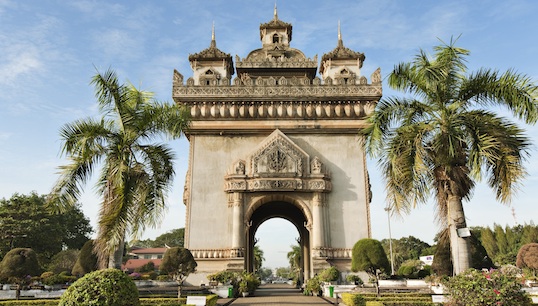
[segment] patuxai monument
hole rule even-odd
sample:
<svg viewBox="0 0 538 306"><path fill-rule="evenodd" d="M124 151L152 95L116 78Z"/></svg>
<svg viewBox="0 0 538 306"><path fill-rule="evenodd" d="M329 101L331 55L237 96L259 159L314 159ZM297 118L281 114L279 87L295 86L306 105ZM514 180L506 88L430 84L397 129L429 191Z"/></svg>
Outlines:
<svg viewBox="0 0 538 306"><path fill-rule="evenodd" d="M365 55L345 47L339 29L336 46L318 46L322 50L333 50L323 55L319 63L317 55L311 58L292 46L292 25L279 19L275 8L273 19L260 25L261 48L252 51L244 57L230 55L218 49L214 32L208 48L188 57L193 74L187 78L177 71L173 73L173 98L176 103L189 108L193 120L187 134L190 145L189 166L185 181L184 200L186 207L185 247L191 251L198 264L196 275L189 276L189 282L198 283L211 273L224 270L241 271L253 271L253 248L256 242L255 235L260 225L271 218L282 218L291 222L297 229L302 250L302 276L306 279L332 265L344 272L350 270L352 246L360 239L370 237L370 190L364 150L361 146L359 132L365 125L365 115L371 113L382 94L381 78L379 69L372 73L369 79L360 73Z"/></svg>

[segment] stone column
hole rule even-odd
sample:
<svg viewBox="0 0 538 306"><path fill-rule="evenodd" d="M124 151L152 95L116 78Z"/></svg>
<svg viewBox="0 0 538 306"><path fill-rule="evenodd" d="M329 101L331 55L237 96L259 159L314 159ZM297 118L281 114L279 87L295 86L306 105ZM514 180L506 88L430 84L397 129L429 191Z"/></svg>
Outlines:
<svg viewBox="0 0 538 306"><path fill-rule="evenodd" d="M302 256L304 282L311 278L311 274L310 272L312 268L310 258L311 254L309 251L308 240L307 242L305 238L302 242L301 240Z"/></svg>
<svg viewBox="0 0 538 306"><path fill-rule="evenodd" d="M244 242L244 234L243 213L243 194L238 192L233 192L232 209L233 221L232 230L232 257L243 257L242 251L245 247Z"/></svg>
<svg viewBox="0 0 538 306"><path fill-rule="evenodd" d="M314 250L320 249L325 247L325 230L324 205L324 197L323 193L315 192L313 198L312 204L313 208L312 216L313 220L312 228L313 226L313 236L312 234L313 243L312 245ZM317 256L320 254L314 254Z"/></svg>

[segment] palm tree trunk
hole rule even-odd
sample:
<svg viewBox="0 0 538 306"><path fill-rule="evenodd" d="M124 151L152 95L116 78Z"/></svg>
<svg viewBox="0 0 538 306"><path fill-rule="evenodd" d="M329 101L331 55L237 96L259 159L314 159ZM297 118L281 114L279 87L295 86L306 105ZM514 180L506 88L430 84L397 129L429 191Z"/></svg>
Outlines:
<svg viewBox="0 0 538 306"><path fill-rule="evenodd" d="M453 268L454 276L471 267L471 254L470 249L471 247L469 237L459 237L457 230L461 228L465 228L466 224L461 197L455 196L449 196L448 199L448 215L447 215L450 239L451 252L453 264Z"/></svg>
<svg viewBox="0 0 538 306"><path fill-rule="evenodd" d="M109 261L108 268L112 268L116 269L121 270L121 265L122 265L125 242L123 238L119 243L114 253L110 256Z"/></svg>

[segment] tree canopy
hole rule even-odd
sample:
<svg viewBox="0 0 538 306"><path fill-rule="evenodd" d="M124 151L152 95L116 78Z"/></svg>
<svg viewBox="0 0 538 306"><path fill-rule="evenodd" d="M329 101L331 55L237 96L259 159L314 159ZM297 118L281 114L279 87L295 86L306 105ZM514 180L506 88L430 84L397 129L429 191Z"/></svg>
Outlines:
<svg viewBox="0 0 538 306"><path fill-rule="evenodd" d="M164 255L163 260L160 266L160 270L165 273L167 273L173 277L181 283L188 275L196 270L197 264L194 258L189 250L184 248L178 247L174 247L167 250Z"/></svg>
<svg viewBox="0 0 538 306"><path fill-rule="evenodd" d="M363 271L367 273L374 279L374 284L379 297L378 274L378 269L382 272L390 273L390 265L385 252L381 244L378 240L365 238L360 240L353 246L352 253L351 271L356 272Z"/></svg>
<svg viewBox="0 0 538 306"><path fill-rule="evenodd" d="M428 255L432 255L435 253L429 253L432 251L432 247L427 243L413 236L403 237L399 239L392 239L392 243L393 257L394 263L393 263L395 271L398 271L402 263L408 260L418 260L420 256ZM386 254L390 254L390 243L389 239L382 239L381 242Z"/></svg>
<svg viewBox="0 0 538 306"><path fill-rule="evenodd" d="M352 264L351 269L353 272L357 272L362 271L366 272L370 275L376 275L378 268L386 272L390 272L390 265L385 252L380 242L374 239L360 239L354 246L352 250Z"/></svg>
<svg viewBox="0 0 538 306"><path fill-rule="evenodd" d="M514 191L525 175L524 163L532 145L523 130L509 119L498 115L489 109L493 106L504 108L527 123L534 124L538 119L538 86L527 76L511 70L504 72L483 68L475 72L468 72L466 64L469 51L455 46L452 42L434 47L433 57L421 49L412 62L397 64L388 79L389 86L407 93L405 97L390 97L382 99L368 119L369 126L364 130L366 149L371 156L378 158L386 186L388 203L393 211L404 213L424 203L433 195L437 203L437 219L441 224L441 228L449 227L451 249L455 272L458 273L470 267L470 240L458 235L458 229L467 227L462 201L470 199L476 182L484 178L490 188L494 190L499 201L508 204Z"/></svg>
<svg viewBox="0 0 538 306"><path fill-rule="evenodd" d="M68 163L60 167L60 176L51 193L50 201L59 211L71 207L80 196L83 188L98 166L102 167L96 184L102 200L98 220L98 233L94 246L101 266L120 268L126 234L136 239L148 226L154 227L159 223L166 208L166 196L174 175L173 160L175 155L166 144L155 142L165 136L173 139L179 138L187 127L189 115L187 111L176 106L159 102L154 99L152 93L137 89L131 84L120 83L115 72L110 69L103 74L97 73L92 80L101 117L97 119L92 118L80 119L63 126L60 132L63 144L61 153L68 158Z"/></svg>
<svg viewBox="0 0 538 306"><path fill-rule="evenodd" d="M154 240L150 239L134 241L133 244L139 247L148 248L156 248L168 246L171 247L184 247L184 238L185 228L177 228L179 229L174 229L167 232L158 236Z"/></svg>
<svg viewBox="0 0 538 306"><path fill-rule="evenodd" d="M9 199L0 199L0 234L0 258L7 253L10 249L19 247L32 248L37 254L42 265L46 265L52 257L63 249L80 249L88 239L92 231L89 220L82 212L78 203L60 214L56 214L48 210L45 196L34 192L27 195L15 194Z"/></svg>
<svg viewBox="0 0 538 306"><path fill-rule="evenodd" d="M479 237L489 256L497 266L508 264L515 264L518 252L523 245L530 243L538 243L538 227L533 224L517 225L512 227L506 226L504 228L498 224L494 224L493 228L487 227L478 227L476 228L479 233Z"/></svg>

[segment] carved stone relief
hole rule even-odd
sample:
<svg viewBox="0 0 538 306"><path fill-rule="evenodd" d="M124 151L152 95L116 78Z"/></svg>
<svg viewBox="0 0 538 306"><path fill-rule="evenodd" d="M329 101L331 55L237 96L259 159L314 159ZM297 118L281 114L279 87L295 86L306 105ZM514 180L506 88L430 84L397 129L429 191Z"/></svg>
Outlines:
<svg viewBox="0 0 538 306"><path fill-rule="evenodd" d="M248 157L249 164L248 168L243 160L239 160L233 164L225 178L225 183L224 188L226 192L282 191L330 192L332 188L330 175L326 170L318 157L314 157L311 163L309 155L305 152L278 129L260 144L253 154Z"/></svg>

